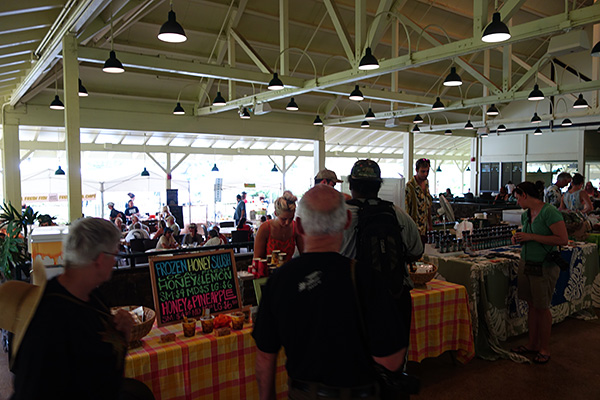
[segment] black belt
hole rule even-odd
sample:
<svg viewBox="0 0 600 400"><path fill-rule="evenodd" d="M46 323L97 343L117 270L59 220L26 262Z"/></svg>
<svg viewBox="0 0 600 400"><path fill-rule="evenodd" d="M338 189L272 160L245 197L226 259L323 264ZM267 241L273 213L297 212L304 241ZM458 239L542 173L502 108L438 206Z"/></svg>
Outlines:
<svg viewBox="0 0 600 400"><path fill-rule="evenodd" d="M290 380L290 385L291 387L307 393L311 393L313 389L317 396L328 398L340 398L343 392L349 392L351 398L365 398L376 394L376 389L374 385L351 388L338 388L323 386L317 383L311 384L311 383L294 380Z"/></svg>

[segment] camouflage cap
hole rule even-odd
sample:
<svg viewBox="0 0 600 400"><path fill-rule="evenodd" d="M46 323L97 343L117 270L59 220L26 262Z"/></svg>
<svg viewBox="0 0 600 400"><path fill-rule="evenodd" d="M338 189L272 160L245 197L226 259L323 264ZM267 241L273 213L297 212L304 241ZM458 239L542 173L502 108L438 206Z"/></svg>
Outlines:
<svg viewBox="0 0 600 400"><path fill-rule="evenodd" d="M381 176L381 172L380 168L376 162L372 160L368 159L363 159L365 160L360 160L355 163L351 171L351 178L361 180L369 180L382 181Z"/></svg>
<svg viewBox="0 0 600 400"><path fill-rule="evenodd" d="M340 183L343 181L339 180L335 172L331 170L327 169L323 169L315 176L315 180L320 180L325 179L329 180L333 182Z"/></svg>

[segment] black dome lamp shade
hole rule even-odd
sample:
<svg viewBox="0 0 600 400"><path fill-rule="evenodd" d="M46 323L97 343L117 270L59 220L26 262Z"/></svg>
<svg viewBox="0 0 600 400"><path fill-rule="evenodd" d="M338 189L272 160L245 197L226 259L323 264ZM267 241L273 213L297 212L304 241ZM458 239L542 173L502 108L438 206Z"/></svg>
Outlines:
<svg viewBox="0 0 600 400"><path fill-rule="evenodd" d="M145 166L144 169L141 173L141 176L144 177L148 177L150 176L149 171L148 172Z"/></svg>
<svg viewBox="0 0 600 400"><path fill-rule="evenodd" d="M443 103L441 102L440 97L437 97L435 102L434 103L432 107L433 110L443 110L445 107Z"/></svg>
<svg viewBox="0 0 600 400"><path fill-rule="evenodd" d="M51 103L49 107L54 110L64 110L64 105L60 99L58 94L56 94L54 99Z"/></svg>
<svg viewBox="0 0 600 400"><path fill-rule="evenodd" d="M57 170L55 171L55 175L65 175L65 171L62 169L60 165L59 165Z"/></svg>
<svg viewBox="0 0 600 400"><path fill-rule="evenodd" d="M82 83L81 79L79 79L78 92L79 97L88 97L88 95L89 95L87 90Z"/></svg>
<svg viewBox="0 0 600 400"><path fill-rule="evenodd" d="M370 127L370 123L366 120L363 120L360 125L362 128L366 128Z"/></svg>
<svg viewBox="0 0 600 400"><path fill-rule="evenodd" d="M365 51L365 56L363 56L359 64L358 70L371 70L378 69L379 65L377 59L372 55L371 48L367 47Z"/></svg>
<svg viewBox="0 0 600 400"><path fill-rule="evenodd" d="M225 106L227 103L223 96L222 96L220 91L218 91L216 96L213 102L213 106Z"/></svg>
<svg viewBox="0 0 600 400"><path fill-rule="evenodd" d="M452 130L448 129L446 129L444 134L448 136L452 135L453 134Z"/></svg>
<svg viewBox="0 0 600 400"><path fill-rule="evenodd" d="M464 129L473 130L474 128L474 127L470 120L468 120L464 128Z"/></svg>
<svg viewBox="0 0 600 400"><path fill-rule="evenodd" d="M533 89L530 93L528 97L528 100L532 101L536 101L543 100L544 98L543 92L539 89L539 85L537 84L535 84Z"/></svg>
<svg viewBox="0 0 600 400"><path fill-rule="evenodd" d="M418 113L413 120L413 123L416 124L423 123L423 119Z"/></svg>
<svg viewBox="0 0 600 400"><path fill-rule="evenodd" d="M499 132L503 132L507 130L506 126L503 124L502 124L498 126L497 131Z"/></svg>
<svg viewBox="0 0 600 400"><path fill-rule="evenodd" d="M351 93L349 97L350 100L356 101L360 101L364 100L364 97L361 91L360 90L358 85L355 85L355 88Z"/></svg>
<svg viewBox="0 0 600 400"><path fill-rule="evenodd" d="M215 162L214 165L212 169L210 170L213 172L218 172L219 170Z"/></svg>
<svg viewBox="0 0 600 400"><path fill-rule="evenodd" d="M376 119L375 115L372 110L373 109L369 108L367 114L366 112L365 119L368 120L372 120Z"/></svg>
<svg viewBox="0 0 600 400"><path fill-rule="evenodd" d="M489 116L495 116L499 115L499 111L495 105L496 104L492 104L485 113Z"/></svg>
<svg viewBox="0 0 600 400"><path fill-rule="evenodd" d="M538 115L537 112L534 112L534 114L531 120L531 123L541 123L542 120L541 119Z"/></svg>
<svg viewBox="0 0 600 400"><path fill-rule="evenodd" d="M251 117L249 112L247 108L245 107L244 107L240 115L240 118L243 119L250 119Z"/></svg>
<svg viewBox="0 0 600 400"><path fill-rule="evenodd" d="M499 12L495 12L492 17L492 21L487 25L483 32L482 37L482 41L489 43L496 43L505 41L510 39L511 35L509 29L506 24L502 22L501 18L501 14Z"/></svg>
<svg viewBox="0 0 600 400"><path fill-rule="evenodd" d="M181 105L180 102L177 102L177 104L173 111L173 114L176 115L184 115L185 113L185 111Z"/></svg>
<svg viewBox="0 0 600 400"><path fill-rule="evenodd" d="M451 87L455 86L459 86L463 83L460 77L457 73L456 71L456 67L451 67L451 71L444 81L443 84L445 86Z"/></svg>
<svg viewBox="0 0 600 400"><path fill-rule="evenodd" d="M534 135L538 136L543 134L543 133L539 126L538 126L534 132Z"/></svg>
<svg viewBox="0 0 600 400"><path fill-rule="evenodd" d="M299 108L293 97L292 97L289 103L287 104L286 109L286 110L291 111L298 111L299 109Z"/></svg>
<svg viewBox="0 0 600 400"><path fill-rule="evenodd" d="M283 83L279 78L277 72L273 73L273 77L271 81L269 82L268 89L271 90L280 90L284 88L284 84Z"/></svg>
<svg viewBox="0 0 600 400"><path fill-rule="evenodd" d="M563 120L561 124L562 127L572 126L573 124L571 120L567 118Z"/></svg>
<svg viewBox="0 0 600 400"><path fill-rule="evenodd" d="M317 115L313 122L313 125L317 126L321 126L323 125L323 121L320 119L319 115Z"/></svg>
<svg viewBox="0 0 600 400"><path fill-rule="evenodd" d="M579 94L578 98L573 105L573 108L588 108L589 106L586 100L584 99L582 94Z"/></svg>
<svg viewBox="0 0 600 400"><path fill-rule="evenodd" d="M109 57L104 64L103 71L107 73L122 73L125 71L123 66L121 62L116 58L116 54L114 50L110 50Z"/></svg>
<svg viewBox="0 0 600 400"><path fill-rule="evenodd" d="M271 168L271 172L277 172L279 171L276 165L277 164L274 164L272 170Z"/></svg>
<svg viewBox="0 0 600 400"><path fill-rule="evenodd" d="M412 130L412 132L420 132L420 127L419 129L418 125L415 124Z"/></svg>
<svg viewBox="0 0 600 400"><path fill-rule="evenodd" d="M158 35L158 39L165 42L174 43L181 43L186 41L187 37L182 26L176 21L176 16L175 12L171 9L168 14L168 19L161 27Z"/></svg>

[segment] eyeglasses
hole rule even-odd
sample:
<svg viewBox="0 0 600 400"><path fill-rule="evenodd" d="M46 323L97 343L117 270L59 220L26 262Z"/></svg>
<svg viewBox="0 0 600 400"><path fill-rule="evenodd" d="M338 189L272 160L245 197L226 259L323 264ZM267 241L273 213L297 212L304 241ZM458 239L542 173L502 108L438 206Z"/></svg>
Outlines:
<svg viewBox="0 0 600 400"><path fill-rule="evenodd" d="M104 251L102 251L102 253L113 256L114 257L119 257L120 255L120 253L116 253Z"/></svg>

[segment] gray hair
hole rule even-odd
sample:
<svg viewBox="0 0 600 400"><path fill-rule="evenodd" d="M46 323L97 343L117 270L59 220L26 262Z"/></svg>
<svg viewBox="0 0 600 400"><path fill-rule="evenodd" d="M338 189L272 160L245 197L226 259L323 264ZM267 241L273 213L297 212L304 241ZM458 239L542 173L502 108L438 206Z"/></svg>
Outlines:
<svg viewBox="0 0 600 400"><path fill-rule="evenodd" d="M564 180L572 180L572 176L567 172L561 172L557 177L557 181Z"/></svg>
<svg viewBox="0 0 600 400"><path fill-rule="evenodd" d="M338 192L337 201L335 208L325 212L320 210L316 210L312 208L310 203L304 195L299 202L297 211L297 215L301 220L302 226L306 234L310 236L330 235L338 233L344 230L347 220L347 209L344 196Z"/></svg>
<svg viewBox="0 0 600 400"><path fill-rule="evenodd" d="M113 253L119 243L120 235L119 230L109 221L99 218L93 218L90 217L77 220L69 227L69 232L63 241L63 256L66 268L70 268L85 267L97 258L100 253L105 252Z"/></svg>

